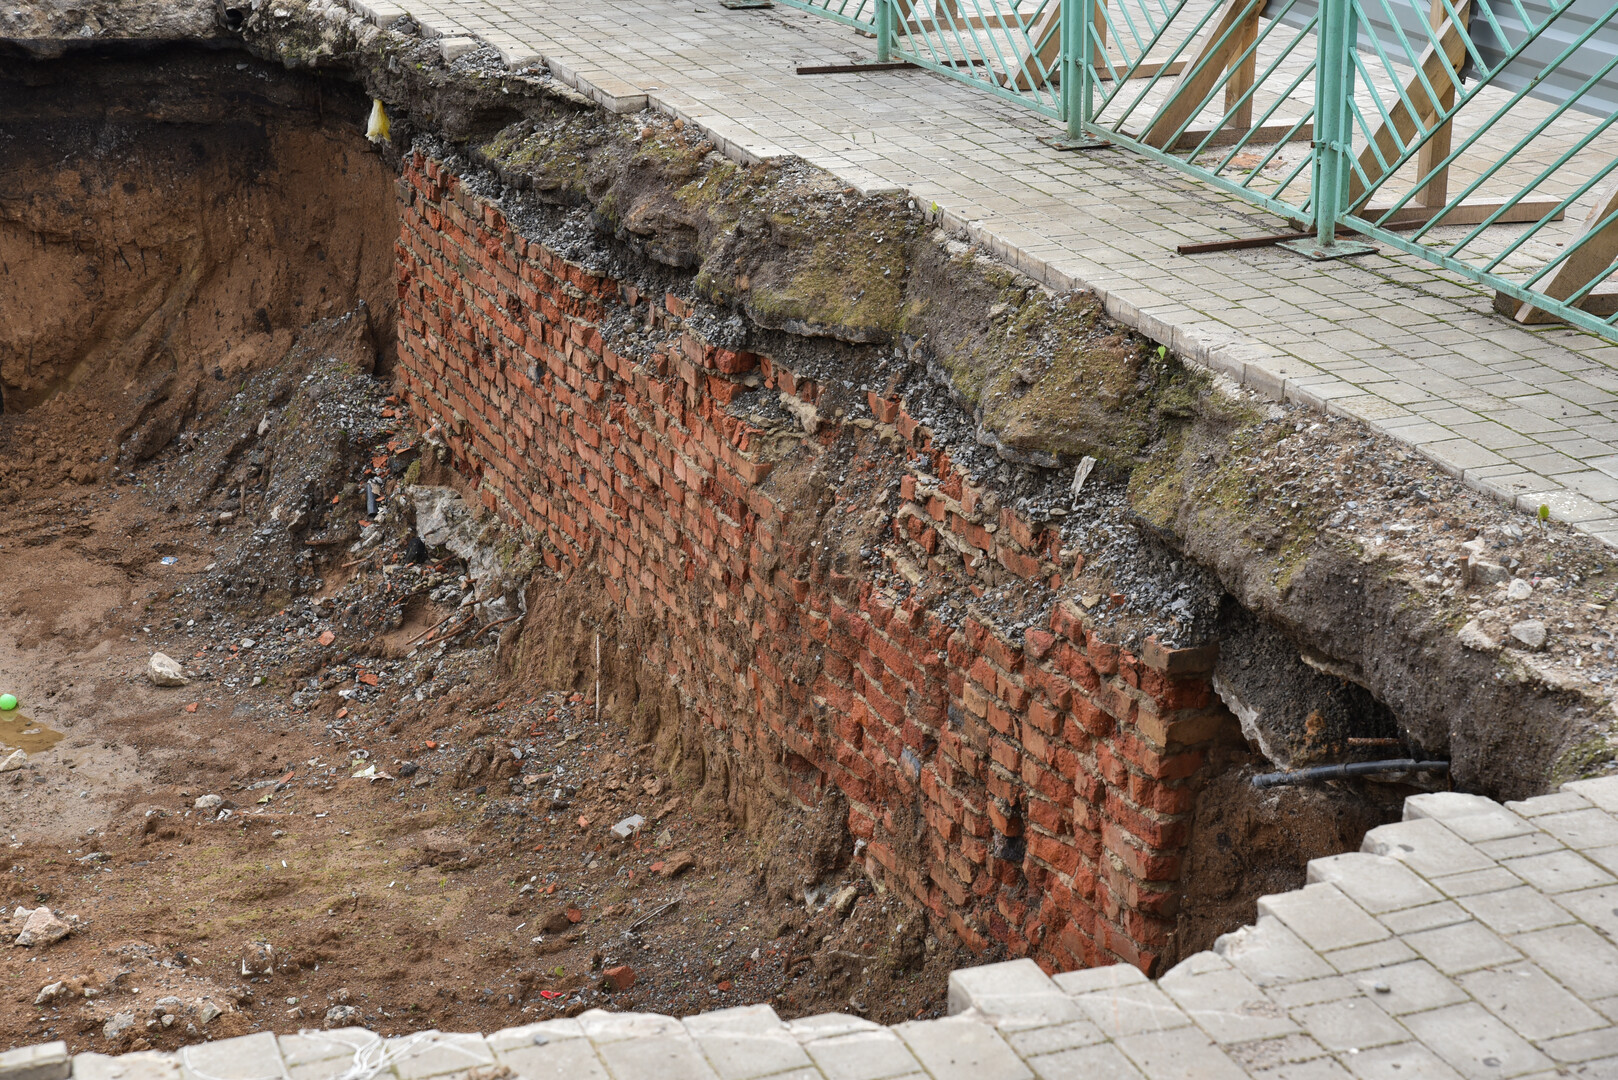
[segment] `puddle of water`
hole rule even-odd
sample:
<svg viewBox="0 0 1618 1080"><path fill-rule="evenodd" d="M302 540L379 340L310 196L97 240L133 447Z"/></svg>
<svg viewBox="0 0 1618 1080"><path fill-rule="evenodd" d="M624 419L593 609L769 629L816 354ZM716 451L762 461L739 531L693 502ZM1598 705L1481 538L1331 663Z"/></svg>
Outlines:
<svg viewBox="0 0 1618 1080"><path fill-rule="evenodd" d="M18 712L0 713L0 746L23 750L31 754L51 748L64 737L62 733L49 728Z"/></svg>

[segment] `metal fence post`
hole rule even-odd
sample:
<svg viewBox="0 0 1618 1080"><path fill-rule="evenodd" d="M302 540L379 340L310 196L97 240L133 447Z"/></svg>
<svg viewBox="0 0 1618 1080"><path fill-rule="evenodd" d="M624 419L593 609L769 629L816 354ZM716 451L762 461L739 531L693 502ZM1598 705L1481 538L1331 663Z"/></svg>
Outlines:
<svg viewBox="0 0 1618 1080"><path fill-rule="evenodd" d="M895 0L876 0L875 23L877 42L877 62L888 62L892 60L894 37Z"/></svg>
<svg viewBox="0 0 1618 1080"><path fill-rule="evenodd" d="M1111 143L1085 132L1085 126L1093 120L1096 60L1090 51L1095 39L1094 24L1098 0L1060 0L1059 21L1060 62L1059 67L1061 116L1065 123L1065 137L1049 142L1056 149L1096 149L1110 147Z"/></svg>
<svg viewBox="0 0 1618 1080"><path fill-rule="evenodd" d="M1353 167L1352 138L1354 70L1350 51L1355 48L1357 23L1354 17L1354 0L1321 0L1317 32L1316 78L1311 205L1316 238L1282 245L1318 260L1361 254L1374 250L1372 245L1354 241L1339 242L1335 233L1345 207L1349 179Z"/></svg>

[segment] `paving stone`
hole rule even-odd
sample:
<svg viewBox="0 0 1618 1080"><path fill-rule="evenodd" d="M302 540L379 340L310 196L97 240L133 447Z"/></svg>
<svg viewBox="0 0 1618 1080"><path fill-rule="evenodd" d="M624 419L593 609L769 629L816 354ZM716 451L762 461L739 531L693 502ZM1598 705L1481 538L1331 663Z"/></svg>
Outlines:
<svg viewBox="0 0 1618 1080"><path fill-rule="evenodd" d="M1534 965L1525 963L1477 971L1459 976L1457 983L1493 1014L1524 1037L1535 1042L1605 1026L1605 1019L1583 1004Z"/></svg>
<svg viewBox="0 0 1618 1080"><path fill-rule="evenodd" d="M948 1012L955 1014L974 1007L999 1028L1014 1030L1063 1023L1080 1019L1083 1015L1074 1001L1031 959L1025 958L1009 962L959 969L950 974L948 986Z"/></svg>
<svg viewBox="0 0 1618 1080"><path fill-rule="evenodd" d="M1563 791L1579 796L1600 809L1613 813L1618 813L1618 775L1571 782L1563 785Z"/></svg>
<svg viewBox="0 0 1618 1080"><path fill-rule="evenodd" d="M1261 1073L1267 1080L1276 1075L1275 1070L1282 1067L1296 1065L1312 1060L1329 1059L1328 1051L1312 1038L1300 1031L1282 1036L1226 1045L1222 1048L1235 1062L1251 1073Z"/></svg>
<svg viewBox="0 0 1618 1080"><path fill-rule="evenodd" d="M1479 851L1492 859L1503 860L1564 850L1564 845L1554 837L1542 832L1536 831L1531 833L1490 841L1481 841L1474 845Z"/></svg>
<svg viewBox="0 0 1618 1080"><path fill-rule="evenodd" d="M1334 969L1277 918L1260 911L1255 924L1221 936L1215 941L1215 951L1245 973L1259 986L1268 987L1287 982L1311 980L1334 974ZM1067 976L1058 976L1057 980L1060 984Z"/></svg>
<svg viewBox="0 0 1618 1080"><path fill-rule="evenodd" d="M1337 1051L1360 1050L1380 1045L1407 1041L1411 1035L1396 1020L1366 997L1362 996L1292 1010L1292 1016L1308 1034L1329 1050Z"/></svg>
<svg viewBox="0 0 1618 1080"><path fill-rule="evenodd" d="M581 1024L574 1018L560 1018L500 1030L486 1036L486 1041L492 1051L498 1053L502 1050L544 1045L568 1039L582 1038L584 1033Z"/></svg>
<svg viewBox="0 0 1618 1080"><path fill-rule="evenodd" d="M1618 844L1618 818L1602 810L1592 808L1568 813L1547 815L1536 819L1534 824L1574 849L1589 849Z"/></svg>
<svg viewBox="0 0 1618 1080"><path fill-rule="evenodd" d="M1149 981L1140 970L1130 965L1121 963L1106 966L1061 973L1053 977L1053 982L1067 994L1075 996L1095 991L1145 983Z"/></svg>
<svg viewBox="0 0 1618 1080"><path fill-rule="evenodd" d="M510 1068L524 1080L609 1080L609 1076L592 1043L581 1037L554 1037L536 1032L527 1044L505 1044L494 1050L497 1062Z"/></svg>
<svg viewBox="0 0 1618 1080"><path fill-rule="evenodd" d="M287 1075L275 1035L269 1032L260 1032L244 1036L182 1047L178 1053L183 1075L187 1080L263 1080Z"/></svg>
<svg viewBox="0 0 1618 1080"><path fill-rule="evenodd" d="M1514 936L1511 943L1563 985L1588 1002L1618 994L1618 949L1585 924L1573 924Z"/></svg>
<svg viewBox="0 0 1618 1080"><path fill-rule="evenodd" d="M476 1033L447 1033L430 1030L387 1040L386 1052L397 1057L393 1068L400 1080L421 1080L463 1072L469 1069L495 1064L493 1053L481 1035Z"/></svg>
<svg viewBox="0 0 1618 1080"><path fill-rule="evenodd" d="M591 1009L577 1017L583 1035L598 1045L626 1039L684 1034L684 1029L680 1021L663 1015L646 1013L611 1013L598 1009Z"/></svg>
<svg viewBox="0 0 1618 1080"><path fill-rule="evenodd" d="M1029 1057L1026 1062L1040 1080L1143 1080L1143 1075L1115 1045L1105 1043L1098 1045L1072 1049L1042 1056Z"/></svg>
<svg viewBox="0 0 1618 1080"><path fill-rule="evenodd" d="M804 1043L805 1049L827 1080L878 1080L909 1075L919 1071L920 1065L897 1034L883 1028L836 1035Z"/></svg>
<svg viewBox="0 0 1618 1080"><path fill-rule="evenodd" d="M1494 868L1494 862L1460 838L1435 819L1416 819L1378 827L1367 832L1360 850L1373 854L1385 855L1405 863L1418 873L1429 879Z"/></svg>
<svg viewBox="0 0 1618 1080"><path fill-rule="evenodd" d="M1245 1080L1246 1072L1232 1060L1198 1028L1183 1028L1177 1030L1157 1031L1126 1036L1115 1040L1116 1046L1137 1065L1149 1080Z"/></svg>
<svg viewBox="0 0 1618 1080"><path fill-rule="evenodd" d="M1291 893L1260 897L1256 905L1260 915L1272 915L1279 919L1311 948L1324 951L1369 943L1391 936L1388 930L1350 900L1332 884L1313 884Z"/></svg>
<svg viewBox="0 0 1618 1080"><path fill-rule="evenodd" d="M1038 1055L1047 1054L1089 1045L1104 1041L1105 1037L1097 1026L1085 1019L1065 1024L1022 1031L1002 1031L1003 1036L1018 1055L1026 1059Z"/></svg>
<svg viewBox="0 0 1618 1080"><path fill-rule="evenodd" d="M1096 992L1080 996L1076 1000L1090 1020L1106 1035L1111 1038L1148 1031L1155 1031L1189 1025L1190 1019L1155 985L1141 984Z"/></svg>
<svg viewBox="0 0 1618 1080"><path fill-rule="evenodd" d="M695 1040L682 1029L676 1033L623 1038L597 1044L597 1051L614 1080L717 1080L716 1075L703 1056Z"/></svg>
<svg viewBox="0 0 1618 1080"><path fill-rule="evenodd" d="M1501 865L1542 893L1557 893L1583 889L1615 883L1613 876L1601 867L1575 851L1563 849L1548 853L1507 860Z"/></svg>
<svg viewBox="0 0 1618 1080"><path fill-rule="evenodd" d="M1547 927L1570 921L1567 912L1535 889L1525 885L1496 892L1483 893L1459 898L1458 903L1491 929L1501 934L1513 934Z"/></svg>
<svg viewBox="0 0 1618 1080"><path fill-rule="evenodd" d="M1431 818L1439 821L1463 840L1474 843L1521 835L1535 831L1537 827L1493 801L1482 796L1451 792L1437 792L1412 796L1405 801L1404 814L1406 820Z"/></svg>
<svg viewBox="0 0 1618 1080"><path fill-rule="evenodd" d="M1400 963L1415 958L1415 952L1400 940L1391 937L1381 942L1323 953L1323 957L1339 971L1348 974Z"/></svg>
<svg viewBox="0 0 1618 1080"><path fill-rule="evenodd" d="M1355 1076L1367 1080L1461 1080L1461 1075L1440 1059L1430 1050L1418 1043L1410 1042L1376 1048L1353 1055L1345 1055L1342 1059Z"/></svg>
<svg viewBox="0 0 1618 1080"><path fill-rule="evenodd" d="M976 1019L965 1017L949 1017L939 1020L910 1022L894 1028L929 1074L937 1080L1021 1080L1033 1075L992 1026Z"/></svg>
<svg viewBox="0 0 1618 1080"><path fill-rule="evenodd" d="M1576 791L1569 789L1571 785L1564 785L1563 791L1519 801L1508 801L1504 804L1507 809L1523 817L1532 819L1549 814L1562 813L1588 808L1593 804Z"/></svg>
<svg viewBox="0 0 1618 1080"><path fill-rule="evenodd" d="M1237 1043L1289 1034L1298 1030L1285 1011L1265 996L1260 989L1238 970L1230 968L1196 973L1187 962L1166 973L1158 984L1190 1018L1219 1043Z"/></svg>
<svg viewBox="0 0 1618 1080"><path fill-rule="evenodd" d="M1307 872L1307 882L1332 884L1366 911L1375 914L1437 902L1443 898L1440 893L1401 862L1386 856L1357 852L1310 860Z"/></svg>
<svg viewBox="0 0 1618 1080"><path fill-rule="evenodd" d="M721 1080L751 1080L756 1077L811 1066L811 1060L769 1005L757 1004L705 1013L684 1020L686 1029L696 1040Z"/></svg>
<svg viewBox="0 0 1618 1080"><path fill-rule="evenodd" d="M1449 896L1462 897L1482 893L1503 891L1520 885L1522 881L1498 864L1487 868L1458 874L1438 877L1432 879L1436 887Z"/></svg>
<svg viewBox="0 0 1618 1080"><path fill-rule="evenodd" d="M1520 954L1500 937L1478 922L1467 922L1406 935L1402 940L1443 973L1450 975L1494 964L1507 963L1520 959Z"/></svg>
<svg viewBox="0 0 1618 1080"><path fill-rule="evenodd" d="M0 1080L64 1080L71 1075L72 1065L65 1041L58 1041L21 1047L0 1052Z"/></svg>
<svg viewBox="0 0 1618 1080"><path fill-rule="evenodd" d="M1618 886L1606 886L1599 888L1561 894L1555 897L1556 903L1611 938L1618 938Z"/></svg>
<svg viewBox="0 0 1618 1080"><path fill-rule="evenodd" d="M1605 1057L1618 1065L1618 1027L1609 1025L1602 1028L1547 1041L1541 1044L1541 1050L1557 1062L1577 1063Z"/></svg>
<svg viewBox="0 0 1618 1080"><path fill-rule="evenodd" d="M1553 1063L1518 1035L1475 1003L1465 1004L1414 1014L1405 1018L1404 1022L1423 1044L1465 1076L1476 1078L1517 1076L1538 1069L1548 1069Z"/></svg>
<svg viewBox="0 0 1618 1080"><path fill-rule="evenodd" d="M180 1068L176 1055L151 1051L112 1056L93 1053L76 1054L72 1060L73 1080L179 1080Z"/></svg>
<svg viewBox="0 0 1618 1080"><path fill-rule="evenodd" d="M1454 901L1446 900L1439 903L1387 913L1379 916L1379 920L1395 934L1400 936L1419 931L1471 920L1472 916Z"/></svg>
<svg viewBox="0 0 1618 1080"><path fill-rule="evenodd" d="M289 1070L312 1063L336 1060L352 1061L357 1054L380 1043L382 1037L363 1028L350 1027L328 1031L309 1031L279 1036L277 1041L284 1063Z"/></svg>

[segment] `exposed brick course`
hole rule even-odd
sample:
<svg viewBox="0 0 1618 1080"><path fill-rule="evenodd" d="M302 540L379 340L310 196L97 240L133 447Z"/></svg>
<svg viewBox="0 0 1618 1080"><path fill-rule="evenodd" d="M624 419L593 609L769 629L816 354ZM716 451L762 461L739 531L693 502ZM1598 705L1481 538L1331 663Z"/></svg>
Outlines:
<svg viewBox="0 0 1618 1080"><path fill-rule="evenodd" d="M422 427L436 427L461 473L478 481L483 504L528 535L554 573L591 573L625 615L666 631L642 661L677 684L702 720L738 753L778 764L786 796L814 805L833 784L849 799L849 830L864 841L868 871L940 918L971 948L1032 955L1049 970L1124 961L1152 970L1172 951L1178 880L1206 746L1228 730L1229 717L1209 690L1209 654L1150 646L1138 657L1104 640L1067 604L1018 644L971 618L960 629L858 577L823 570L787 539L795 509L777 500L757 430L723 411L749 376L812 403L819 387L768 357L716 348L682 325L689 307L671 293L654 315L680 334L671 348L642 363L617 353L599 330L604 311L639 289L594 273L515 233L495 206L472 194L435 160L408 158L399 188L403 226L397 249L401 374L405 399ZM899 400L868 395L872 412L929 461L935 485L906 476L893 538L923 559L945 543L974 568L992 562L1023 578L1048 580L1059 572L1057 539L1006 509L983 524L978 496Z"/></svg>

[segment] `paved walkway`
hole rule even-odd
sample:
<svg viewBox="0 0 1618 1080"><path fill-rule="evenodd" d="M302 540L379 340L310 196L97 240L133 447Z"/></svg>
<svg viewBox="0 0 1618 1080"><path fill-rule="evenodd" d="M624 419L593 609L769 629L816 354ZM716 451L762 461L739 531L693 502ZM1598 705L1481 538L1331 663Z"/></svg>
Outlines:
<svg viewBox="0 0 1618 1080"><path fill-rule="evenodd" d="M701 126L733 157L797 154L867 191L902 188L1028 274L1059 290L1079 285L1099 292L1116 318L1263 392L1337 410L1413 445L1452 474L1529 510L1548 502L1554 514L1618 544L1618 345L1564 328L1524 329L1491 314L1491 294L1410 256L1389 253L1318 266L1279 249L1189 257L1173 254L1178 243L1276 232L1280 222L1208 186L1116 151L1063 155L1037 141L1057 131L1051 122L958 83L920 71L838 76L797 77L795 65L870 59L873 43L816 16L786 8L730 12L713 0L348 0L356 10L386 24L406 9L453 50L476 37L498 47L509 63L544 61L558 77L616 110L661 107Z"/></svg>
<svg viewBox="0 0 1618 1080"><path fill-rule="evenodd" d="M0 1080L368 1080L373 1077L556 1080L1150 1080L1438 1080L1618 1076L1618 777L1569 784L1557 793L1503 806L1478 796L1444 792L1409 799L1404 821L1370 831L1361 852L1314 860L1303 890L1259 899L1257 920L1152 982L1125 965L1046 976L1029 960L959 970L950 977L950 1017L885 1028L852 1016L831 1014L783 1023L767 1005L746 1006L679 1020L653 1014L590 1012L488 1035L426 1033L385 1040L361 1027L277 1037L266 1033L188 1047L177 1054L67 1055L61 1043L0 1054Z"/></svg>

